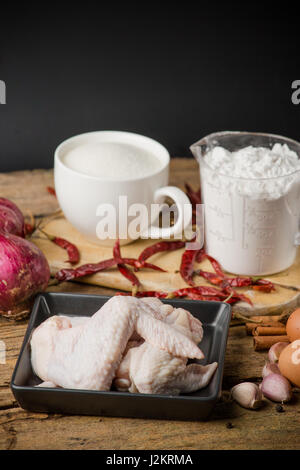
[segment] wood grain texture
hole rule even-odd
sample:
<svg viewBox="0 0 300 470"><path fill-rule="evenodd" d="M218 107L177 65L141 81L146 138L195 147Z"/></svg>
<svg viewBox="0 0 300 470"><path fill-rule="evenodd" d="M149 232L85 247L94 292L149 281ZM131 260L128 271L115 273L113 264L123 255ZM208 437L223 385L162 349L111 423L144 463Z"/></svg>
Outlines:
<svg viewBox="0 0 300 470"><path fill-rule="evenodd" d="M230 328L226 354L223 384L223 397L217 405L210 419L206 422L159 421L138 419L52 415L27 412L19 408L9 388L9 384L27 326L27 321L16 323L0 318L0 340L4 341L6 346L6 364L0 364L0 449L161 449L300 449L300 394L295 392L293 402L284 405L285 413L276 413L275 404L267 400L264 407L257 411L249 411L228 400L228 391L234 385L243 381L259 382L261 378L261 371L266 359L266 353L253 351L252 336L246 336L245 326L234 326ZM21 172L0 176L0 195L11 198L24 209L30 208L36 215L50 214L57 206L48 193L40 195L46 185L52 185L52 171L41 170L32 172ZM171 183L183 187L183 181L187 180L197 188L198 176L193 160L175 159L171 163ZM113 295L113 290L95 285L75 283L63 283L47 290L54 292L75 292ZM227 422L232 422L233 429L227 429ZM274 296L274 310L275 312L277 299ZM286 293L291 289L281 288ZM26 175L26 188L23 187ZM291 291L292 296L297 291Z"/></svg>
<svg viewBox="0 0 300 470"><path fill-rule="evenodd" d="M28 211L36 216L47 215L58 209L58 205L55 197L49 194L46 188L54 185L53 174L53 170L38 170L19 171L8 173L0 173L0 196L5 197L15 202L25 215Z"/></svg>
<svg viewBox="0 0 300 470"><path fill-rule="evenodd" d="M162 421L139 419L53 415L27 412L18 407L8 387L14 364L17 358L26 328L26 322L14 326L3 320L0 324L0 338L7 343L7 365L0 365L0 449L165 449L298 449L300 444L300 397L295 393L293 403L284 406L285 413L276 413L275 404L266 400L263 410L249 411L228 400L226 392L235 384L247 380L259 382L266 354L254 352L252 346L252 338L246 335L244 326L237 326L230 329L226 354L223 387L223 397L217 405L209 420L205 422ZM92 287L92 292L102 292L102 288ZM233 429L227 429L227 422L232 422ZM90 286L86 288L85 292L89 292Z"/></svg>

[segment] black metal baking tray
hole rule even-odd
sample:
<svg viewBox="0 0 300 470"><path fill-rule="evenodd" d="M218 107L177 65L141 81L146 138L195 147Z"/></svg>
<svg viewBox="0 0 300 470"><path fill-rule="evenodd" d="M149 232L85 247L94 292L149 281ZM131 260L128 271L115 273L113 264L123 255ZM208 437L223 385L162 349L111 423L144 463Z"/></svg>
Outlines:
<svg viewBox="0 0 300 470"><path fill-rule="evenodd" d="M57 388L34 387L42 381L33 372L30 359L30 339L32 332L36 327L50 316L61 314L73 316L91 316L110 298L106 296L60 293L45 293L39 295L36 299L18 359L11 379L11 388L16 399L22 408L37 412L69 414L145 418L160 419L200 420L207 419L219 397L221 391L225 352L231 313L230 305L219 302L207 302L187 300L169 300L165 302L188 310L203 323L204 337L201 343L201 348L205 355L205 359L198 362L204 364L218 361L218 368L210 383L206 388L190 394L175 396L129 393L114 391L105 392L101 391L77 390Z"/></svg>

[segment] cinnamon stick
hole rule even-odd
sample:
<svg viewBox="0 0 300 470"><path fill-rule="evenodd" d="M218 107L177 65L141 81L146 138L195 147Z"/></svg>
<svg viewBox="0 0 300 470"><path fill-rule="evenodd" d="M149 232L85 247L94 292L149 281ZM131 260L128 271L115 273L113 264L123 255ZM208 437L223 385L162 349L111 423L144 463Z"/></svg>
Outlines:
<svg viewBox="0 0 300 470"><path fill-rule="evenodd" d="M259 327L263 327L280 328L284 328L284 324L277 321L267 321L267 320L260 323L254 324L256 323L247 323L245 324L246 330L247 335L252 335L254 330Z"/></svg>
<svg viewBox="0 0 300 470"><path fill-rule="evenodd" d="M286 335L286 329L284 325L280 326L257 326L253 329L252 334L255 336L273 336Z"/></svg>
<svg viewBox="0 0 300 470"><path fill-rule="evenodd" d="M260 351L267 350L274 344L278 342L290 342L288 336L284 335L281 335L277 336L253 336L253 340L254 348L255 351Z"/></svg>

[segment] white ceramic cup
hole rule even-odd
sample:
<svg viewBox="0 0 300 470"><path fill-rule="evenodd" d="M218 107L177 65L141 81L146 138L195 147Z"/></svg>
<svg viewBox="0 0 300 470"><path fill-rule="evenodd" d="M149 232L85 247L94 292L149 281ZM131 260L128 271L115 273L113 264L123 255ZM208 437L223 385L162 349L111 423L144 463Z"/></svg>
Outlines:
<svg viewBox="0 0 300 470"><path fill-rule="evenodd" d="M185 193L176 187L168 186L170 156L166 148L154 140L144 136L132 133L113 131L98 131L74 136L61 143L55 151L54 173L57 198L67 220L81 233L92 242L103 245L111 245L115 242L114 238L104 238L105 234L99 233L99 216L97 212L100 204L112 204L116 209L116 232L122 244L131 243L132 237L119 225L119 208L120 196L127 196L128 207L134 204L142 204L146 206L149 216L146 226L142 227L143 234L151 229L151 237L156 238L168 238L172 236L179 236L185 228L191 224L192 212L190 202ZM148 176L138 178L133 175L128 179L111 179L88 175L74 170L65 165L63 159L64 155L80 145L87 143L101 143L108 142L131 145L149 152L161 162L161 166ZM178 214L176 222L173 226L161 228L152 225L157 216L151 218L151 203L161 204L167 196L171 198L177 206ZM122 213L123 221L125 217L130 218L127 214ZM129 225L129 219L125 225Z"/></svg>

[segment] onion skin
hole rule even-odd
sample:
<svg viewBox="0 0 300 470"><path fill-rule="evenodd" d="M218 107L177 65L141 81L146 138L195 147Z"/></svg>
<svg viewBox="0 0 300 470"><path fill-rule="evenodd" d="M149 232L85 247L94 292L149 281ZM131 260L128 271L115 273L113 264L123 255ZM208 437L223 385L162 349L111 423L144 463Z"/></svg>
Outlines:
<svg viewBox="0 0 300 470"><path fill-rule="evenodd" d="M25 224L23 215L19 208L11 201L5 198L0 198L0 230L6 233L10 233L24 238L25 231L24 230Z"/></svg>
<svg viewBox="0 0 300 470"><path fill-rule="evenodd" d="M13 310L20 303L28 299L35 294L46 289L50 276L50 271L48 263L44 255L36 245L25 239L9 233L0 232L0 310L5 311Z"/></svg>
<svg viewBox="0 0 300 470"><path fill-rule="evenodd" d="M269 399L275 402L280 402L282 403L290 401L292 397L292 389L291 385L287 379L281 375L276 373L272 373L264 377L263 381L261 385L261 390L264 396Z"/></svg>
<svg viewBox="0 0 300 470"><path fill-rule="evenodd" d="M287 342L280 342L273 344L269 350L268 355L268 356L270 363L276 363L280 360L279 359L281 352L290 344Z"/></svg>
<svg viewBox="0 0 300 470"><path fill-rule="evenodd" d="M277 364L278 363L266 363L262 371L262 376L263 378L273 373L276 374L281 374L281 373Z"/></svg>

